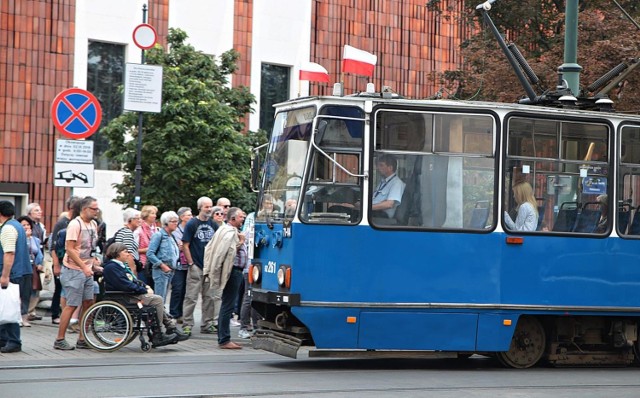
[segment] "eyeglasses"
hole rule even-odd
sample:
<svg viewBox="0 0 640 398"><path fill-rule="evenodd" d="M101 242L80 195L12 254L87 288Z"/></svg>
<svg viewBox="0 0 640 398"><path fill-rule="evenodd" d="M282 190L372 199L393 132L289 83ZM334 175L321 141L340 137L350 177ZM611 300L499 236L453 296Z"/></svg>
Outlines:
<svg viewBox="0 0 640 398"><path fill-rule="evenodd" d="M216 212L213 214L218 216L219 215L223 215L223 213L221 212Z"/></svg>
<svg viewBox="0 0 640 398"><path fill-rule="evenodd" d="M223 205L222 207L226 208L230 208L230 205Z"/></svg>
<svg viewBox="0 0 640 398"><path fill-rule="evenodd" d="M169 223L177 223L180 221L178 220L173 220L169 221Z"/></svg>
<svg viewBox="0 0 640 398"><path fill-rule="evenodd" d="M88 207L89 209L95 211L99 211L99 208L98 207L92 208L94 207Z"/></svg>

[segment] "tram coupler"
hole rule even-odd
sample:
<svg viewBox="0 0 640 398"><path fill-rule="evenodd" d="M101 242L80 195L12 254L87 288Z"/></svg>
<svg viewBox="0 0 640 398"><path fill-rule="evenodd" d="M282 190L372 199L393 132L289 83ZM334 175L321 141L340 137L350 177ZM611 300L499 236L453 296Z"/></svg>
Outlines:
<svg viewBox="0 0 640 398"><path fill-rule="evenodd" d="M297 352L302 344L303 340L287 334L276 332L272 330L258 329L252 338L252 344L254 349L260 349L295 359L297 358Z"/></svg>

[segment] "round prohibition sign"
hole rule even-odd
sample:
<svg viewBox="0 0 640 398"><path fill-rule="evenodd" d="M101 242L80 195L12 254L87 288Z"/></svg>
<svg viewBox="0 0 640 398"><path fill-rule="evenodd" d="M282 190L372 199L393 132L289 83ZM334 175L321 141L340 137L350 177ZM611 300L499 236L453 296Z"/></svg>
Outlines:
<svg viewBox="0 0 640 398"><path fill-rule="evenodd" d="M96 97L88 91L77 88L71 88L63 91L58 94L53 101L51 109L51 114L54 125L64 136L73 139L79 139L88 137L97 131L100 125L102 114L100 104Z"/></svg>
<svg viewBox="0 0 640 398"><path fill-rule="evenodd" d="M140 24L135 28L133 32L133 36L134 44L138 47L143 50L148 50L152 48L156 44L158 36L156 30L152 25L146 24Z"/></svg>

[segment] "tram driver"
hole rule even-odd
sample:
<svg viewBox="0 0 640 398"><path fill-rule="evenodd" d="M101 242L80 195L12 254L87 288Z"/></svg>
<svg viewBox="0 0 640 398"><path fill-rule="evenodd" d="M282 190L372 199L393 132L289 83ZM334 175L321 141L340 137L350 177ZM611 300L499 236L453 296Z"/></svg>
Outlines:
<svg viewBox="0 0 640 398"><path fill-rule="evenodd" d="M380 176L379 184L373 194L372 204L373 216L380 217L393 218L395 214L396 208L400 205L405 188L405 184L396 173L397 169L397 159L392 154L382 154L376 160L376 166Z"/></svg>

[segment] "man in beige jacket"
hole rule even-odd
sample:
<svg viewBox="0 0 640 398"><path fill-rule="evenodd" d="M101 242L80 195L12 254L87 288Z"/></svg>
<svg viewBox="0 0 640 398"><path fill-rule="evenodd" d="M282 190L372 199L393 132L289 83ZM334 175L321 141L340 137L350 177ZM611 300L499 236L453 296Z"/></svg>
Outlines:
<svg viewBox="0 0 640 398"><path fill-rule="evenodd" d="M237 297L239 287L243 279L242 271L247 261L247 253L245 243L245 236L239 232L246 216L242 210L236 207L231 207L227 214L227 223L220 227L205 248L203 273L211 285L214 294L221 294L221 305L218 326L218 339L219 347L223 349L239 349L243 347L230 341L230 321L234 307L234 302Z"/></svg>

